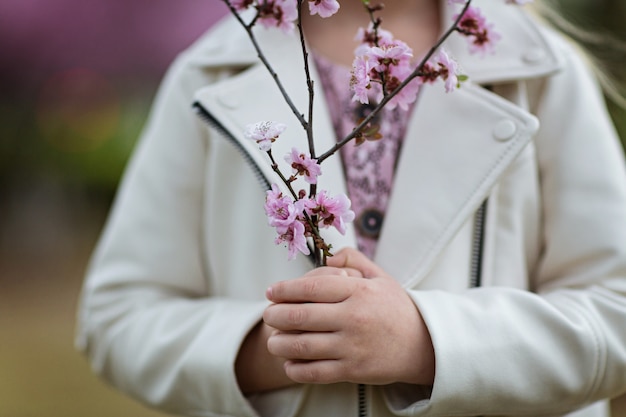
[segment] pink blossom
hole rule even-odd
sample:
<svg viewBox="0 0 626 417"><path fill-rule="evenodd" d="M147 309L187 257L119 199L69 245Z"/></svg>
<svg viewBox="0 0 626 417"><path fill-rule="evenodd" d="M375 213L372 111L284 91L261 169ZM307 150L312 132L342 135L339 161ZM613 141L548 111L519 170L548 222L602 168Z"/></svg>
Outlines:
<svg viewBox="0 0 626 417"><path fill-rule="evenodd" d="M341 234L345 234L346 223L352 222L356 214L350 208L351 202L345 194L340 194L334 197L329 197L325 191L321 191L316 195L315 200L307 200L305 210L311 215L315 215L319 217L321 227L327 228L331 226L335 227Z"/></svg>
<svg viewBox="0 0 626 417"><path fill-rule="evenodd" d="M259 23L266 28L277 27L286 33L291 32L295 26L294 22L298 19L297 0L263 0L257 4L258 18Z"/></svg>
<svg viewBox="0 0 626 417"><path fill-rule="evenodd" d="M333 15L338 11L340 6L337 0L309 0L309 10L311 15L317 14L324 19Z"/></svg>
<svg viewBox="0 0 626 417"><path fill-rule="evenodd" d="M368 57L368 55L354 57L350 82L350 87L354 94L352 100L353 101L358 101L363 104L369 103L369 97L368 97L371 87L372 89L370 75L371 69Z"/></svg>
<svg viewBox="0 0 626 417"><path fill-rule="evenodd" d="M446 92L452 92L457 86L459 84L457 72L458 72L458 66L457 62L450 58L446 51L442 49L434 59L434 61L439 68L439 75L445 82L445 88Z"/></svg>
<svg viewBox="0 0 626 417"><path fill-rule="evenodd" d="M286 125L282 123L270 121L261 121L256 123L247 125L244 134L246 138L256 141L262 151L269 151L272 144L286 128Z"/></svg>
<svg viewBox="0 0 626 417"><path fill-rule="evenodd" d="M301 252L308 255L309 251L306 241L306 229L304 225L303 214L306 202L305 200L294 200L288 196L284 196L276 184L272 184L272 188L266 194L265 210L269 224L275 228L278 235L275 240L276 245L286 242L288 246L289 260L295 258L297 251Z"/></svg>
<svg viewBox="0 0 626 417"><path fill-rule="evenodd" d="M291 152L284 159L290 164L295 174L304 176L306 182L310 184L317 184L317 176L321 175L321 168L317 161L311 158L309 153L305 153L299 152L296 148L292 148Z"/></svg>
<svg viewBox="0 0 626 417"><path fill-rule="evenodd" d="M389 93L393 91L412 73L411 60L413 56L411 48L404 42L392 39L391 34L385 34L385 42L377 46L371 46L370 39L373 35L370 28L370 32L363 30L360 36L366 41L355 51L357 55L353 63L351 83L351 88L354 94L353 100L368 104L370 96L375 95L378 100L382 99L382 88L384 83L385 91ZM408 105L415 101L419 87L419 82L412 81L395 95L386 105L391 109L399 106L403 109L408 109Z"/></svg>
<svg viewBox="0 0 626 417"><path fill-rule="evenodd" d="M367 29L363 28L359 28L355 37L355 39L359 44L371 47L376 46L385 46L391 44L393 41L393 36L390 31L378 28L375 32L372 23L370 23ZM355 50L355 54L358 54L358 46L356 52Z"/></svg>
<svg viewBox="0 0 626 417"><path fill-rule="evenodd" d="M306 241L305 232L305 228L302 222L298 221L293 221L286 229L279 233L279 236L275 240L276 245L286 242L288 247L288 260L292 260L296 257L298 250L307 256L310 252Z"/></svg>
<svg viewBox="0 0 626 417"><path fill-rule="evenodd" d="M298 216L302 214L305 203L303 200L292 201L294 200L288 196L284 196L276 184L272 184L272 188L266 192L266 199L264 207L268 220L269 225L275 227L279 233L279 234L285 231L293 222L298 220Z"/></svg>
<svg viewBox="0 0 626 417"><path fill-rule="evenodd" d="M409 109L409 105L413 103L417 98L421 82L417 78L412 80L403 88L386 104L389 109L393 109L397 106L406 111ZM392 79L392 85L394 88L390 90L390 92L394 90L400 84L399 79ZM405 79L406 77L401 78Z"/></svg>
<svg viewBox="0 0 626 417"><path fill-rule="evenodd" d="M422 68L419 78L422 83L433 83L440 78L445 82L445 88L446 92L451 92L459 86L458 69L458 64L449 56L445 50L441 49L436 56L432 57Z"/></svg>
<svg viewBox="0 0 626 417"><path fill-rule="evenodd" d="M375 71L384 72L391 66L401 66L408 65L412 57L413 57L411 48L402 41L396 41L382 47L372 47L369 53L371 57L375 59L378 63L374 67Z"/></svg>
<svg viewBox="0 0 626 417"><path fill-rule="evenodd" d="M469 7L465 12L458 23L457 30L462 34L468 37L470 48L470 52L474 53L478 52L484 55L486 52L494 52L495 44L501 37L498 33L493 30L493 25L488 23L477 7ZM458 15L453 18L456 20Z"/></svg>

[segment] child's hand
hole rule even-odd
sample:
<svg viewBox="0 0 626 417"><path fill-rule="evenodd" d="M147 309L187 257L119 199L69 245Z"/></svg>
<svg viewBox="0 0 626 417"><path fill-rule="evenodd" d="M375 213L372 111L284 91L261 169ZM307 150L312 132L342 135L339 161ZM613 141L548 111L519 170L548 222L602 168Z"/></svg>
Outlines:
<svg viewBox="0 0 626 417"><path fill-rule="evenodd" d="M434 354L431 340L425 325L415 305L402 287L379 267L356 250L344 250L329 259L329 267L316 269L302 278L280 282L271 286L267 292L267 298L275 303L267 308L264 314L265 323L277 330L268 339L268 349L271 354L287 359L285 366L286 375L294 381L304 383L322 383L345 382L380 384L399 382L422 384L432 384L434 377Z"/></svg>

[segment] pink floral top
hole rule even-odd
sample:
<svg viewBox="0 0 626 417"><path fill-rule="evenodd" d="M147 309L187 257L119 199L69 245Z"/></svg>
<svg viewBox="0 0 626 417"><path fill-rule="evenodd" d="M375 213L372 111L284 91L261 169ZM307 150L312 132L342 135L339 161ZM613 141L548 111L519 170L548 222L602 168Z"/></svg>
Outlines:
<svg viewBox="0 0 626 417"><path fill-rule="evenodd" d="M355 221L358 249L371 258L374 256L378 239L392 188L395 168L406 129L410 112L397 107L392 110L385 108L375 117L374 123L380 126L379 132L382 136L381 140L366 141L357 147L353 141L342 148L341 155L344 165L348 194L352 202L352 210L356 213ZM352 94L349 89L350 69L333 63L318 55L315 55L315 62L338 140L348 135L356 125L355 121L367 115L370 110L374 108L375 104L365 105L352 101Z"/></svg>

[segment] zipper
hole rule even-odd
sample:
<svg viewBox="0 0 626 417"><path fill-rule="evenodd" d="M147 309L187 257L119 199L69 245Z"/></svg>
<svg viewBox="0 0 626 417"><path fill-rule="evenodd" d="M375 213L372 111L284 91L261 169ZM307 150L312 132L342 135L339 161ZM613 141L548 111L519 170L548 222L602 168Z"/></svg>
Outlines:
<svg viewBox="0 0 626 417"><path fill-rule="evenodd" d="M482 267L485 226L485 222L487 211L487 206L488 200L486 199L478 209L475 215L473 233L473 240L470 270L470 288L476 288L482 286Z"/></svg>
<svg viewBox="0 0 626 417"><path fill-rule="evenodd" d="M259 166L241 144L237 140L233 134L227 129L201 104L197 101L193 103L193 108L200 118L209 125L215 129L237 149L252 170L255 177L265 191L271 190L271 185Z"/></svg>
<svg viewBox="0 0 626 417"><path fill-rule="evenodd" d="M359 384L358 387L358 417L367 417L367 407L366 390L366 386L363 384Z"/></svg>

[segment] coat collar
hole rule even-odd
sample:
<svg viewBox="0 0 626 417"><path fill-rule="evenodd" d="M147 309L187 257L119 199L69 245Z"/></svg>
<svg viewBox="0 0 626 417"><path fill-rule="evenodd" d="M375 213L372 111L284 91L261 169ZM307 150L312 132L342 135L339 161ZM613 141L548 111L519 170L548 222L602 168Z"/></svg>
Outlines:
<svg viewBox="0 0 626 417"><path fill-rule="evenodd" d="M440 84L423 88L408 129L385 222L378 246L376 262L405 286L413 286L427 274L440 252L481 203L500 176L531 139L538 126L537 120L521 108L473 83L467 83L453 94L446 94ZM296 119L284 102L266 69L257 60L246 39L234 39L230 31L230 38L222 37L221 53L216 50L210 55L203 55L201 65L254 65L238 74L199 90L195 98L230 131L268 178L275 178L265 156L252 141L243 138L245 125L261 120L274 120L286 123L290 126L272 148L278 161L294 146L306 150L304 135ZM301 63L293 56L298 56L299 41L276 31L267 31L259 39L268 57L297 107L306 113L308 96ZM521 58L510 64L505 58L497 58L490 64L469 56L465 68L489 68L489 76L481 76L480 81L502 81L520 76L536 76L554 71L555 65L543 62L530 66ZM316 145L321 152L328 149L336 140L322 91L316 90L314 126ZM347 192L341 162L338 156L325 160L319 186L333 194ZM517 31L517 42L524 34L528 47L545 46L539 34L525 18L516 15L511 21L526 27ZM357 245L354 230L351 226L345 236L331 232L324 235L334 248ZM495 0L478 1L496 9ZM316 68L312 68L313 79L317 79ZM223 29L226 22L216 29L218 34ZM201 47L216 47L214 42ZM508 5L505 10L516 9ZM460 45L450 45L452 50ZM235 33L243 33L240 27Z"/></svg>

